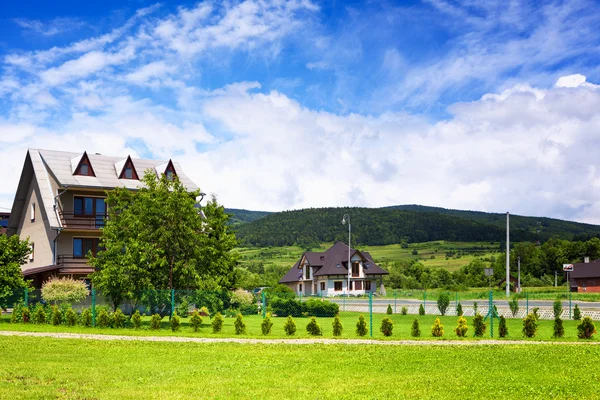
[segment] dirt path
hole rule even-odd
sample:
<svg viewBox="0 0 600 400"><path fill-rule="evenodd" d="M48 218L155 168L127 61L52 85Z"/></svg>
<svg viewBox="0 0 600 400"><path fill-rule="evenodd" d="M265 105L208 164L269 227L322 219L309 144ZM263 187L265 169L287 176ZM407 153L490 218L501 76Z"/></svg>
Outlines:
<svg viewBox="0 0 600 400"><path fill-rule="evenodd" d="M494 345L552 345L556 344L571 345L599 345L600 342L550 342L515 340L484 340L470 341L448 340L406 340L388 341L353 339L265 339L239 338L202 338L167 336L132 336L64 333L7 331L0 331L0 336L45 337L64 339L109 340L152 342L180 342L203 343L229 343L252 344L272 344L305 345L317 344L334 345L389 345L396 346L400 345L419 346L429 345L438 346L458 345L471 346Z"/></svg>

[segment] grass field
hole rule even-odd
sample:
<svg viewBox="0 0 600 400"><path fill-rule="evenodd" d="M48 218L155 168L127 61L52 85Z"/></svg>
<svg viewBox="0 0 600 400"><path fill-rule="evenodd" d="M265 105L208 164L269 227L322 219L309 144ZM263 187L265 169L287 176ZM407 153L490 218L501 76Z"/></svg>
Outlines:
<svg viewBox="0 0 600 400"><path fill-rule="evenodd" d="M597 366L600 361L600 353L595 346L555 345L551 346L509 345L495 345L467 347L456 346L306 345L160 343L14 337L0 337L0 399L179 399L200 398L223 399L307 399L457 399L502 398L506 399L597 398L600 388L600 375Z"/></svg>

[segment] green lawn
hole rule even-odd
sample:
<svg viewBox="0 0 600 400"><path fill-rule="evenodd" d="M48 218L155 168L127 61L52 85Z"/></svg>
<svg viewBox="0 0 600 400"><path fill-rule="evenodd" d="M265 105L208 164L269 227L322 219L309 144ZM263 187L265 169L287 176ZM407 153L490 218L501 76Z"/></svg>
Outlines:
<svg viewBox="0 0 600 400"><path fill-rule="evenodd" d="M554 345L550 346L508 345L462 347L456 346L306 345L278 345L217 343L213 344L103 341L18 337L0 337L0 399L178 399L201 398L224 399L363 399L466 399L503 398L507 399L594 398L600 389L600 375L597 366L600 361L600 353L595 346Z"/></svg>

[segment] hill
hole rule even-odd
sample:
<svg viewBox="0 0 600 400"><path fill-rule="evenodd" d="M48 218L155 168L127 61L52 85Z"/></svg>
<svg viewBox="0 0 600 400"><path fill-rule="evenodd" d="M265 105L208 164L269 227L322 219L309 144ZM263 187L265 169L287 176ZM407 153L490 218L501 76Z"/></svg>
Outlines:
<svg viewBox="0 0 600 400"><path fill-rule="evenodd" d="M423 242L439 240L459 241L463 242L500 241L505 237L505 214L454 210L413 205L379 208L319 208L269 213L257 214L244 210L248 214L236 215L236 229L238 238L244 245L259 246L288 246L292 245L309 246L320 243L347 239L347 227L341 224L342 216L347 213L351 216L353 240L360 245L385 245L406 242ZM545 241L552 237L571 240L585 240L590 237L600 236L600 226L546 218L511 215L511 241ZM255 218L250 222L243 222L245 218Z"/></svg>
<svg viewBox="0 0 600 400"><path fill-rule="evenodd" d="M232 215L230 220L230 224L237 225L254 221L272 213L263 211L253 211L241 209L225 208L225 212Z"/></svg>

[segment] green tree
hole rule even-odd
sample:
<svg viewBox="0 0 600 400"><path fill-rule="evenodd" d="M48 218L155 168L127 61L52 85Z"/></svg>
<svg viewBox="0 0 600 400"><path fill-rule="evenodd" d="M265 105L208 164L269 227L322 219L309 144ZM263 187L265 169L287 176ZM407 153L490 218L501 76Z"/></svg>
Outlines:
<svg viewBox="0 0 600 400"><path fill-rule="evenodd" d="M195 204L199 191L189 192L177 178L170 180L164 176L157 178L154 172L147 170L143 179L144 187L134 192L121 187L107 192L108 219L103 230L101 245L104 250L89 259L89 264L98 270L91 276L95 286L111 299L114 309L126 299L131 299L134 306L139 303L139 294L142 290L183 289L212 289L227 288L233 285L236 257L231 251L236 245L235 235L228 230L227 222L229 217L213 197L203 209L205 217L199 214Z"/></svg>
<svg viewBox="0 0 600 400"><path fill-rule="evenodd" d="M0 235L0 308L5 309L10 305L9 303L15 291L25 288L28 286L23 277L20 266L27 262L27 258L31 251L28 240L20 240L17 234L9 237L5 235Z"/></svg>
<svg viewBox="0 0 600 400"><path fill-rule="evenodd" d="M440 312L442 316L444 316L448 307L450 302L449 297L447 293L440 293L438 297L437 302L438 309Z"/></svg>

